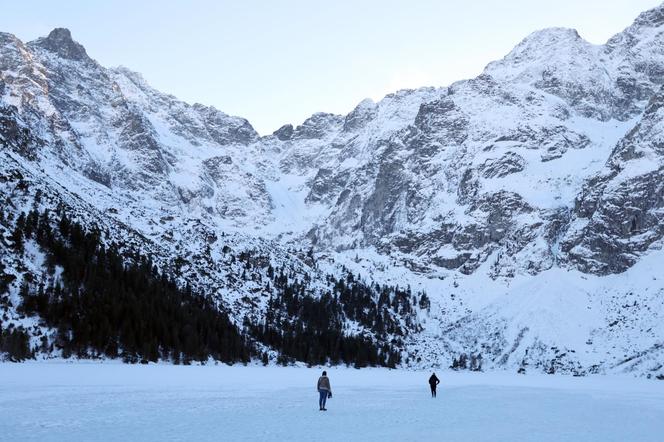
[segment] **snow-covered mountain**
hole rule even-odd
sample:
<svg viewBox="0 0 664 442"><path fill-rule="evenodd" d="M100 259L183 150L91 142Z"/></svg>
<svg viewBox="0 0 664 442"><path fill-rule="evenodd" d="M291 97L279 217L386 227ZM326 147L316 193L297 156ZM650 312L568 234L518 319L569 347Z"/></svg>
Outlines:
<svg viewBox="0 0 664 442"><path fill-rule="evenodd" d="M317 113L295 128L286 124L270 136L260 137L247 121L199 104L190 105L151 88L140 75L125 68L102 68L64 28L26 45L11 34L0 34L0 122L1 194L10 212L64 206L87 225L104 227L108 237L151 255L163 268L178 262L181 278L212 296L239 322L262 322L267 306L263 283L237 278L243 266L232 263L222 249L251 250L309 280L314 297L326 290L326 274L341 275L346 268L370 282L426 290L432 307L415 309L402 351L409 364L448 366L462 355L482 356L483 367L578 372L636 371L641 374L664 373L664 273L661 269L664 208L662 129L664 125L664 5L641 14L631 26L602 45L589 44L574 29L547 29L531 34L502 59L489 64L480 76L444 87L397 91L376 103L365 99L347 116ZM15 256L8 235L0 243L3 264L18 276L27 269L39 273L38 258ZM8 289L16 305L20 281L19 277ZM349 327L371 336L372 330Z"/></svg>

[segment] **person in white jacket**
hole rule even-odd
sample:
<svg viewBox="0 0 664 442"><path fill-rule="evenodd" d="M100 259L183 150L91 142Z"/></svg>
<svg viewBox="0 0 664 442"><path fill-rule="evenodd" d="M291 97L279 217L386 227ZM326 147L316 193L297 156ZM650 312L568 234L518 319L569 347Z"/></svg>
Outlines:
<svg viewBox="0 0 664 442"><path fill-rule="evenodd" d="M323 371L322 376L318 380L317 385L317 389L319 393L319 411L326 411L325 407L327 398L332 396L329 378L328 379L326 371Z"/></svg>

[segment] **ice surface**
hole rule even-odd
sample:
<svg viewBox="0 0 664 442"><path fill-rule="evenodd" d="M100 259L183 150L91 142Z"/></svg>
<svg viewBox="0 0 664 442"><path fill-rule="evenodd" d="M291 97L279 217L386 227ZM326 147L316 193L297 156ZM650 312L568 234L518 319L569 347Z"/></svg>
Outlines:
<svg viewBox="0 0 664 442"><path fill-rule="evenodd" d="M511 441L661 441L664 430L664 382L615 377L520 376L512 374L437 373L442 381L437 399L430 399L427 382L429 373L380 369L357 370L345 368L328 368L334 395L329 401L327 413L318 411L315 384L321 369L292 367L192 366L97 364L28 363L0 365L0 440L66 441L165 440L212 441L353 441L420 440Z"/></svg>

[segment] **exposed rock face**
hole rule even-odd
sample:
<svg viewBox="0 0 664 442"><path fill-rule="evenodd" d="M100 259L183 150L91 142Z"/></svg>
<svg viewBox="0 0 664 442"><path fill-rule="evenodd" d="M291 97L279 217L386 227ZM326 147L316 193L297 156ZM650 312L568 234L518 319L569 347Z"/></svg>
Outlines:
<svg viewBox="0 0 664 442"><path fill-rule="evenodd" d="M400 285L421 277L440 278L437 320L443 326L430 351L459 352L460 342L490 349L497 367L509 363L519 351L522 364L552 357L570 370L578 368L578 359L548 353L552 346L524 316L506 317L501 309L474 311L452 296L459 287L473 293L473 278L504 285L495 290L511 290L511 281L538 281L563 271L605 275L631 271L661 246L664 238L663 166L664 100L664 6L643 13L634 24L602 45L590 45L573 29L549 29L533 33L501 60L489 64L480 76L444 87L397 91L376 102L365 100L346 116L318 112L298 126L285 125L269 136L259 137L247 120L198 104L190 105L151 88L140 75L125 68L107 69L94 62L65 29L56 29L47 37L25 44L10 34L0 33L0 152L3 160L36 174L56 190L92 203L103 216L136 230L138 236L168 246L174 255L192 244L209 252L212 267L217 251L211 239L230 233L259 241L266 247L308 248L330 257L369 253L381 265L409 270ZM603 318L592 333L610 344L617 335L601 332ZM623 313L618 299L610 307ZM522 303L531 308L524 290Z"/></svg>
<svg viewBox="0 0 664 442"><path fill-rule="evenodd" d="M583 227L571 231L566 240L565 248L569 250L570 259L587 272L608 273L623 272L637 261L640 253L645 252L651 245L664 237L664 110L664 92L660 91L651 101L641 120L617 145L610 157L605 171L587 183L576 204L576 211L579 223L586 223Z"/></svg>
<svg viewBox="0 0 664 442"><path fill-rule="evenodd" d="M224 198L213 198L212 194L223 195L233 193L225 188L233 183L225 180L214 181L212 189L205 179L203 162L208 158L242 151L242 155L253 155L246 147L258 140L258 135L245 119L229 116L211 107L187 104L152 89L140 75L125 68L106 69L88 57L83 46L73 40L67 29L56 29L49 36L25 45L12 36L3 33L1 83L5 102L16 107L18 116L31 127L33 135L44 148L38 155L43 159L53 156L86 177L114 191L136 193L136 200L149 196L168 206L179 205L202 212L234 213L240 218L243 213L255 219L245 211L232 209ZM255 179L251 173L241 171L231 180L255 188ZM270 201L265 194L263 202Z"/></svg>
<svg viewBox="0 0 664 442"><path fill-rule="evenodd" d="M343 120L343 116L325 113L316 113L302 123L302 125L298 126L293 133L293 139L318 139L324 137L331 128L338 128L341 124Z"/></svg>
<svg viewBox="0 0 664 442"><path fill-rule="evenodd" d="M359 130L365 126L367 122L375 118L378 107L371 99L365 99L350 113L344 118L343 131L348 132Z"/></svg>
<svg viewBox="0 0 664 442"><path fill-rule="evenodd" d="M293 126L290 124L288 124L283 126L278 129L273 133L280 141L284 141L289 140L292 138L294 130Z"/></svg>
<svg viewBox="0 0 664 442"><path fill-rule="evenodd" d="M400 91L376 103L366 99L346 116L317 113L298 126L285 125L269 137L260 138L247 121L199 104L191 106L152 89L140 75L125 68L105 69L92 60L66 29L55 29L49 36L25 45L10 34L2 34L1 87L7 116L15 105L15 117L32 129L33 141L18 150L28 158L53 156L107 189L146 195L158 205L179 206L190 212L219 216L223 226L309 239L321 250L373 247L383 251L398 250L407 261L418 260L421 269L452 268L473 273L494 251L526 266L514 271L550 268L554 261L581 266L584 271L621 272L661 236L648 209L657 206L649 197L658 189L649 184L658 172L621 181L623 198L638 198L622 216L629 229L606 230L607 240L588 239L599 234L594 220L579 231L584 219L600 218L607 185L638 161L634 154L647 139L641 134L659 118L656 98L637 127L628 133L663 82L664 47L661 41L661 7L642 14L633 25L601 46L588 44L572 29L551 29L532 33L502 60L489 64L482 76L447 87ZM288 224L279 219L284 198L293 198L298 212ZM621 246L633 225L648 232L650 240ZM555 245L547 236L534 252L523 241L556 230ZM555 213L573 213L563 226ZM617 143L609 168L600 169ZM42 144L39 154L27 145ZM12 123L6 118L5 131L11 131ZM436 257L437 250L444 250L446 258Z"/></svg>
<svg viewBox="0 0 664 442"><path fill-rule="evenodd" d="M550 268L555 263L570 263L590 272L622 272L663 235L656 229L650 229L650 240L639 244L623 244L624 238L608 233L608 237L621 241L625 258L616 257L616 248L595 242L595 249L569 246L572 231L583 222L574 208L576 196L582 189L598 185L594 173L602 175L601 166L620 140L634 126L634 122L663 82L664 56L659 17L661 8L642 14L633 25L601 47L585 42L574 29L551 29L533 33L502 60L490 64L481 77L437 90L404 92L399 98L413 101L395 111L392 96L377 104L363 103L346 117L344 131L355 130L352 138L342 132L327 144L340 154L320 166L314 181L316 197L310 201L337 201L328 219L309 233L321 249L332 244L338 249L373 245L386 253L394 249L417 258L421 263L473 272L494 252L500 252L503 262L511 255L516 271L535 272ZM652 204L647 197L658 189L633 180L624 186L625 197L633 185L639 204L629 204L632 208ZM348 155L357 160L354 168L339 167ZM393 128L388 134L373 128L374 121ZM434 258L437 249L451 247L445 258ZM533 246L534 238L542 238L547 246ZM395 125L391 117L411 115ZM639 215L633 215L635 225L640 225ZM590 261L603 264L586 265Z"/></svg>
<svg viewBox="0 0 664 442"><path fill-rule="evenodd" d="M482 176L487 179L496 178L501 178L511 174L523 171L525 166L525 161L523 157L513 152L508 152L498 159L489 158L478 169Z"/></svg>
<svg viewBox="0 0 664 442"><path fill-rule="evenodd" d="M14 106L5 106L0 108L0 142L3 148L10 149L29 160L33 160L37 159L36 152L39 146L38 140L33 137L27 127L21 125L17 110Z"/></svg>
<svg viewBox="0 0 664 442"><path fill-rule="evenodd" d="M68 59L80 61L88 61L90 60L84 47L73 40L69 29L63 28L55 28L47 37L39 39L33 43L34 46L38 46L52 52L65 59Z"/></svg>
<svg viewBox="0 0 664 442"><path fill-rule="evenodd" d="M422 137L416 145L410 145L414 148L425 147L438 141L440 141L457 145L461 144L466 140L468 131L468 118L452 99L446 97L440 100L422 104L415 119L414 124L420 132Z"/></svg>

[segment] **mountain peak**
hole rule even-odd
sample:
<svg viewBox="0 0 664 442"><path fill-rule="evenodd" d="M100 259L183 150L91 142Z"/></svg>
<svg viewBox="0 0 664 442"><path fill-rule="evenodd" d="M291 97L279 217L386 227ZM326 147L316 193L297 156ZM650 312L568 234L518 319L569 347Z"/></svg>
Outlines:
<svg viewBox="0 0 664 442"><path fill-rule="evenodd" d="M514 79L526 74L532 74L539 78L542 70L548 66L567 66L575 59L586 60L588 52L592 52L592 45L582 38L575 29L558 27L537 30L525 38L502 59L489 63L484 72L497 79Z"/></svg>
<svg viewBox="0 0 664 442"><path fill-rule="evenodd" d="M606 46L609 51L625 51L623 50L633 51L636 46L643 45L649 45L654 48L660 48L662 46L659 29L664 26L664 3L656 7L646 11L640 14L629 27L609 39ZM651 55L655 55L649 52L645 52Z"/></svg>
<svg viewBox="0 0 664 442"><path fill-rule="evenodd" d="M645 11L638 16L633 25L639 26L654 27L658 27L664 25L664 2L658 6L649 10Z"/></svg>
<svg viewBox="0 0 664 442"><path fill-rule="evenodd" d="M577 30L572 28L556 27L552 27L539 30L532 33L522 40L516 49L522 49L526 48L539 50L547 46L558 45L562 43L566 43L585 42L579 34Z"/></svg>
<svg viewBox="0 0 664 442"><path fill-rule="evenodd" d="M49 51L57 54L63 58L68 59L81 61L84 60L89 60L89 58L84 47L72 38L70 30L66 28L56 28L51 31L47 37L40 38L34 42L34 44Z"/></svg>

